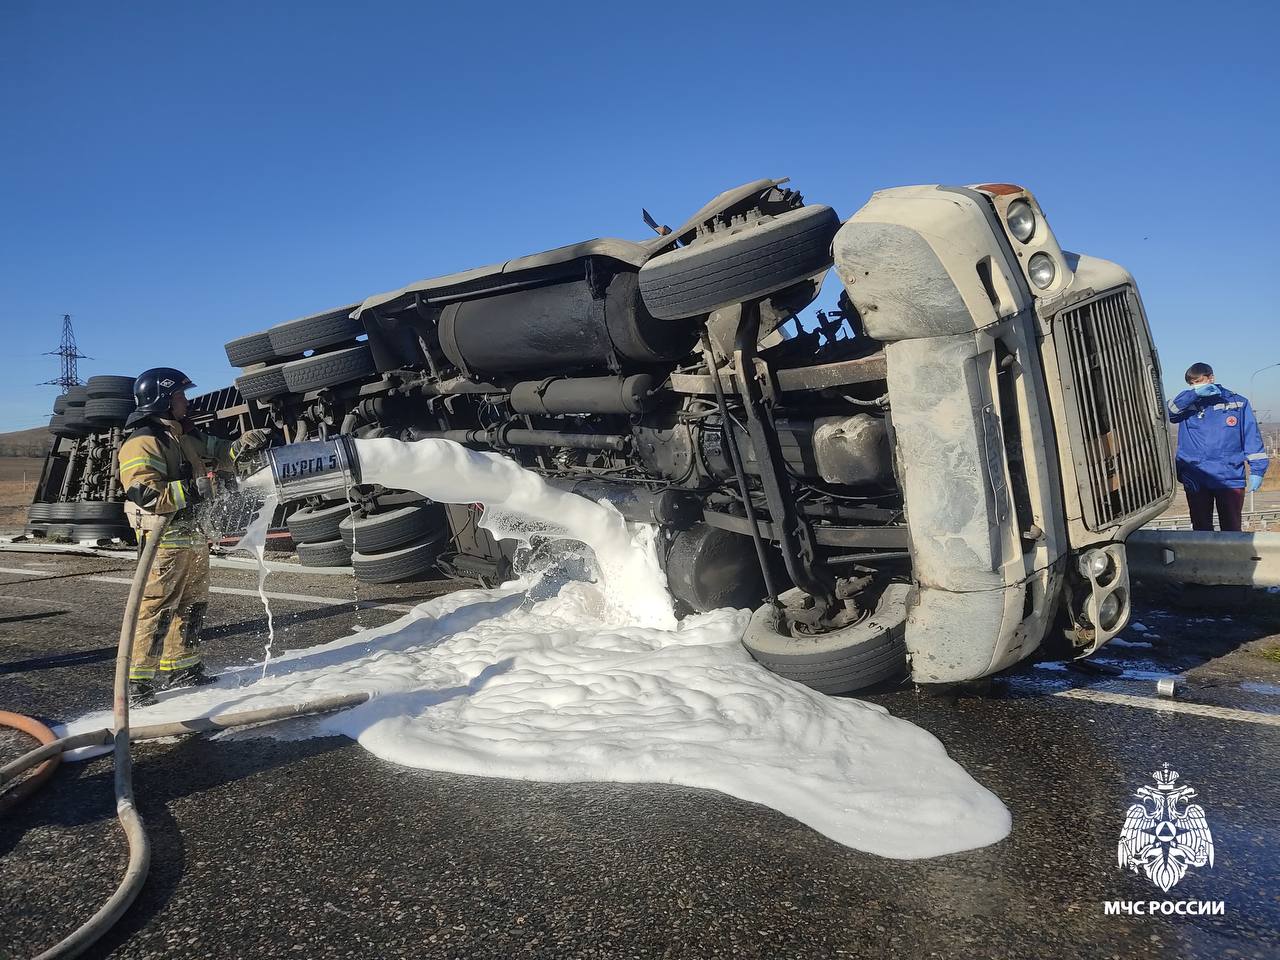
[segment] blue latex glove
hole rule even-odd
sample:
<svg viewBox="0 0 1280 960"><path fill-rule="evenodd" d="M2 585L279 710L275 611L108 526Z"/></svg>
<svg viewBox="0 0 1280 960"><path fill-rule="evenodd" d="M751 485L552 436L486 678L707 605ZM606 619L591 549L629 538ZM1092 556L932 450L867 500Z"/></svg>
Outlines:
<svg viewBox="0 0 1280 960"><path fill-rule="evenodd" d="M1264 474L1250 474L1248 478L1248 491L1251 492L1257 491L1263 482Z"/></svg>
<svg viewBox="0 0 1280 960"><path fill-rule="evenodd" d="M1201 397L1209 397L1221 395L1221 388L1215 383L1196 384L1192 388L1197 395Z"/></svg>

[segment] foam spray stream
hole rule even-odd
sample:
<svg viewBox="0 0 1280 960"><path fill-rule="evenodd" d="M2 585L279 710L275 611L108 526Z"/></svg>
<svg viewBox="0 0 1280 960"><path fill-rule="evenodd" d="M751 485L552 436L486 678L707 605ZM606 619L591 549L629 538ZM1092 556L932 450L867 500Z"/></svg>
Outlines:
<svg viewBox="0 0 1280 960"><path fill-rule="evenodd" d="M266 613L268 632L268 639L265 645L261 676L265 677L268 664L271 660L274 637L273 617L265 586L268 570L265 560L266 539L278 501L277 491L268 482L261 482L248 484L263 491L264 499L247 530L234 548L252 553L256 558L258 570L258 592Z"/></svg>

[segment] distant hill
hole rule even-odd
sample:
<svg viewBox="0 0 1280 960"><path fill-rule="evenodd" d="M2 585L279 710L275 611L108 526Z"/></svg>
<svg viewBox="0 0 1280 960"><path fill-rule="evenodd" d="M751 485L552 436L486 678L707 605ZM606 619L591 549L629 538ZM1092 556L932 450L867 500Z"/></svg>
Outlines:
<svg viewBox="0 0 1280 960"><path fill-rule="evenodd" d="M45 426L31 429L0 434L0 457L29 457L42 458L47 454L52 442L52 437Z"/></svg>

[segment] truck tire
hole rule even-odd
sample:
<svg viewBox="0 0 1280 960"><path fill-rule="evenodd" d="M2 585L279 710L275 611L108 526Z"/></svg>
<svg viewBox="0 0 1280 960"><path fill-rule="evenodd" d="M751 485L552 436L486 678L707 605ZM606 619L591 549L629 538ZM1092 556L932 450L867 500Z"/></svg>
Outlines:
<svg viewBox="0 0 1280 960"><path fill-rule="evenodd" d="M61 414L66 411L67 394L63 393L56 397L53 406L53 414Z"/></svg>
<svg viewBox="0 0 1280 960"><path fill-rule="evenodd" d="M88 400L103 398L121 398L133 401L134 395L133 391L135 381L133 377L110 375L100 375L89 378L86 384L86 393Z"/></svg>
<svg viewBox="0 0 1280 960"><path fill-rule="evenodd" d="M357 580L370 583L389 583L418 577L434 569L436 562L448 540L445 531L441 529L418 542L389 551L368 554L357 552L352 553L352 564Z"/></svg>
<svg viewBox="0 0 1280 960"><path fill-rule="evenodd" d="M85 436L89 432L87 424L83 426L73 426L68 423L66 414L55 414L50 419L48 430L53 435L66 438L77 438Z"/></svg>
<svg viewBox="0 0 1280 960"><path fill-rule="evenodd" d="M339 539L325 541L296 544L296 550L299 561L303 566L316 567L343 567L351 565L352 553L349 547Z"/></svg>
<svg viewBox="0 0 1280 960"><path fill-rule="evenodd" d="M128 399L116 397L98 397L89 399L82 410L85 421L94 426L103 427L123 426L128 416L134 412L136 405L131 395Z"/></svg>
<svg viewBox="0 0 1280 960"><path fill-rule="evenodd" d="M121 524L76 524L71 529L71 539L76 541L117 539L126 540L130 538L132 532L128 526Z"/></svg>
<svg viewBox="0 0 1280 960"><path fill-rule="evenodd" d="M85 418L83 406L70 405L66 414L62 415L65 428L72 431L78 431L78 436L84 436L94 432L94 426Z"/></svg>
<svg viewBox="0 0 1280 960"><path fill-rule="evenodd" d="M374 374L375 368L369 348L365 343L356 346L289 362L283 365L285 379L290 392L300 394L363 379Z"/></svg>
<svg viewBox="0 0 1280 960"><path fill-rule="evenodd" d="M124 506L121 502L84 501L73 504L74 509L72 519L80 524L126 525L125 521Z"/></svg>
<svg viewBox="0 0 1280 960"><path fill-rule="evenodd" d="M45 524L46 538L51 539L61 538L62 539L70 539L73 531L73 525L64 523L62 524Z"/></svg>
<svg viewBox="0 0 1280 960"><path fill-rule="evenodd" d="M66 501L50 504L49 515L49 520L60 522L70 522L75 520L77 506L76 502L69 502Z"/></svg>
<svg viewBox="0 0 1280 960"><path fill-rule="evenodd" d="M275 358L270 338L266 331L234 339L224 345L226 355L231 365L244 368L259 363L269 362Z"/></svg>
<svg viewBox="0 0 1280 960"><path fill-rule="evenodd" d="M645 263L638 275L644 305L655 318L675 320L706 314L718 308L776 292L824 271L832 262L830 247L841 221L829 205L805 206L747 225L736 232L714 235L705 241L661 255Z"/></svg>
<svg viewBox="0 0 1280 960"><path fill-rule="evenodd" d="M349 316L354 307L348 306L321 314L285 322L272 327L267 331L274 354L279 357L303 354L307 351L353 340L365 334L362 324Z"/></svg>
<svg viewBox="0 0 1280 960"><path fill-rule="evenodd" d="M243 399L269 399L289 392L282 365L266 367L247 373L235 379L235 384Z"/></svg>
<svg viewBox="0 0 1280 960"><path fill-rule="evenodd" d="M28 516L30 520L38 522L44 522L53 519L51 509L53 505L49 503L34 503L29 507Z"/></svg>
<svg viewBox="0 0 1280 960"><path fill-rule="evenodd" d="M76 406L83 406L88 398L87 387L80 385L76 385L68 388L65 394L65 403L67 407Z"/></svg>
<svg viewBox="0 0 1280 960"><path fill-rule="evenodd" d="M362 554L370 554L384 551L420 540L435 529L442 527L444 522L441 509L433 504L420 503L405 506L367 517L349 516L342 520L339 526L339 534L348 547L359 550Z"/></svg>
<svg viewBox="0 0 1280 960"><path fill-rule="evenodd" d="M318 508L304 507L294 512L287 518L286 523L295 544L315 543L339 539L339 523L350 515L350 505L344 501L333 505Z"/></svg>
<svg viewBox="0 0 1280 960"><path fill-rule="evenodd" d="M47 534L48 525L42 521L29 521L24 527L24 536L36 538L44 538Z"/></svg>
<svg viewBox="0 0 1280 960"><path fill-rule="evenodd" d="M771 672L829 694L849 692L904 675L907 668L907 656L904 638L907 603L912 589L908 584L893 583L885 588L873 613L850 626L813 637L793 637L778 630L779 610L768 603L754 611L741 642L753 657ZM780 598L784 605L798 603L803 594L799 589L786 591Z"/></svg>

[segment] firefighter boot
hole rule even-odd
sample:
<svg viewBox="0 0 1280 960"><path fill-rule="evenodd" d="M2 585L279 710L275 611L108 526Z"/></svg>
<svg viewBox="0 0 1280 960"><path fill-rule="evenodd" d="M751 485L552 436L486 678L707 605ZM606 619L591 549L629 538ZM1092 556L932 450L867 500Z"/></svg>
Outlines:
<svg viewBox="0 0 1280 960"><path fill-rule="evenodd" d="M157 701L154 685L150 680L132 680L129 684L129 702L131 707L144 707L154 705Z"/></svg>

